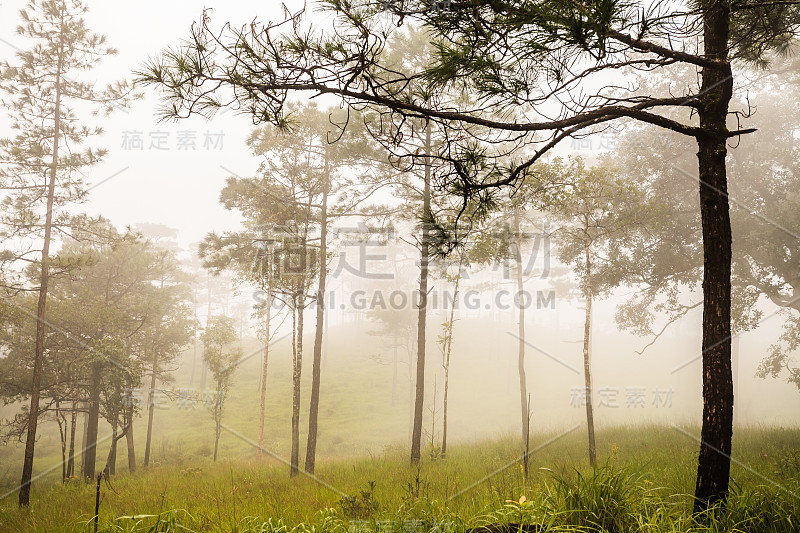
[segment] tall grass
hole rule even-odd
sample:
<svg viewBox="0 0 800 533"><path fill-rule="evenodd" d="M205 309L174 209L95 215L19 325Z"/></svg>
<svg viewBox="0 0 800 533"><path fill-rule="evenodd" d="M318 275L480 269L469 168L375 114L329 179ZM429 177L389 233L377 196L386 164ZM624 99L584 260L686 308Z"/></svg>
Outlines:
<svg viewBox="0 0 800 533"><path fill-rule="evenodd" d="M134 531L328 533L457 533L486 524L538 524L551 531L632 532L692 531L707 532L799 532L800 516L800 472L794 467L800 450L800 430L755 428L737 431L731 491L727 506L698 517L690 515L697 451L695 442L671 428L606 428L597 434L600 467L588 468L583 434L575 431L531 456L531 476L523 477L516 437L450 448L446 459L426 458L419 468L408 465L407 450L395 446L373 457L319 462L316 475L326 484L305 476L289 480L287 466L274 460L219 462L204 459L172 465L163 464L132 474L122 473L103 486L100 520L100 531ZM29 512L17 510L13 496L0 500L0 532L54 531L89 531L94 510L94 487L75 480L65 485L38 486ZM545 442L555 435L538 435L535 442Z"/></svg>

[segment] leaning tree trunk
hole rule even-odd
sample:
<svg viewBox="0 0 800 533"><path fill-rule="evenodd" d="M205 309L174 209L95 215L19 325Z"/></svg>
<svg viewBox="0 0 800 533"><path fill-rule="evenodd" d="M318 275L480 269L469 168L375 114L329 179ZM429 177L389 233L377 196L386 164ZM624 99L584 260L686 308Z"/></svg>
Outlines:
<svg viewBox="0 0 800 533"><path fill-rule="evenodd" d="M312 375L308 433L305 466L305 471L314 474L318 426L319 397L320 393L322 350L322 345L324 329L324 313L327 266L327 204L330 185L329 180L328 161L326 156L325 164L326 168L325 173L326 182L323 187L320 225L319 274L316 301L316 313L315 336L313 351Z"/></svg>
<svg viewBox="0 0 800 533"><path fill-rule="evenodd" d="M583 347L584 370L585 386L585 399L587 419L589 455L590 466L594 467L596 463L596 450L594 424L593 419L592 386L590 355L591 328L592 308L592 292L591 261L589 247L585 247L585 296L586 302Z"/></svg>
<svg viewBox="0 0 800 533"><path fill-rule="evenodd" d="M271 290L268 287L267 296L265 322L264 332L265 338L264 343L260 393L260 411L258 440L257 457L261 459L263 452L264 430L266 407L266 390L269 349L271 330L271 315L273 298Z"/></svg>
<svg viewBox="0 0 800 533"><path fill-rule="evenodd" d="M116 456L117 444L119 440L127 435L128 427L123 428L123 430L120 434L116 434L116 423L115 425L113 438L112 436L111 444L107 458L106 464L103 470L106 479L108 479L110 475L113 475L114 469L114 463L116 460Z"/></svg>
<svg viewBox="0 0 800 533"><path fill-rule="evenodd" d="M518 368L520 395L521 418L522 422L521 426L522 442L525 447L529 433L529 420L527 382L525 368L525 304L522 266L521 243L522 238L521 231L521 227L519 215L519 208L515 206L514 219L516 236L515 251L514 257L515 261L516 280L518 297L519 316L518 329Z"/></svg>
<svg viewBox="0 0 800 533"><path fill-rule="evenodd" d="M421 444L424 400L427 308L429 251L430 235L429 221L431 212L431 164L430 160L431 146L431 125L429 121L426 128L425 150L426 156L424 172L422 231L422 237L420 245L420 271L418 312L416 385L411 447L411 464L418 464L421 457Z"/></svg>
<svg viewBox="0 0 800 533"><path fill-rule="evenodd" d="M695 495L694 512L701 512L718 501L724 502L727 496L730 470L734 394L731 369L731 232L726 170L727 134L726 118L733 89L732 73L728 60L728 28L731 11L727 2L714 2L704 9L704 44L706 57L721 60L721 65L703 67L699 114L701 130L705 133L698 137L698 153L701 213L704 251L702 356L704 408Z"/></svg>
<svg viewBox="0 0 800 533"><path fill-rule="evenodd" d="M33 370L31 389L30 404L23 464L18 503L20 507L28 506L29 502L39 410L41 383L43 369L47 295L49 278L49 252L51 237L60 134L61 127L60 122L62 89L61 80L64 57L64 37L63 26L59 36L59 49L54 90L54 124L52 154L52 159L47 187L45 223L42 249L39 293L37 307Z"/></svg>
<svg viewBox="0 0 800 533"><path fill-rule="evenodd" d="M118 432L117 434L118 426L118 420L115 419L112 424L112 433L111 446L109 452L105 469L106 475L107 478L115 475L116 467Z"/></svg>

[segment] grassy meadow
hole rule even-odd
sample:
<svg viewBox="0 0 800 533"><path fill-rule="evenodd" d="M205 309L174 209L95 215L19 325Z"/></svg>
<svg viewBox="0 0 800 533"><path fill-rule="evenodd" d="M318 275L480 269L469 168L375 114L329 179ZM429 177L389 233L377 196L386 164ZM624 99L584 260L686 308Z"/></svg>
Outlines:
<svg viewBox="0 0 800 533"><path fill-rule="evenodd" d="M500 357L514 351L514 338L490 335L465 321L459 324L463 341L451 374L450 444L445 458L437 453L442 412L431 407L425 413L424 458L419 468L408 465L409 391L407 353L400 346L395 374L394 347L369 332L369 322L331 326L327 339L332 351L324 357L317 476L289 479L290 347L288 339L276 340L269 364L265 454L260 460L256 455L260 346L255 338L243 342L244 361L239 365L224 415L219 460L213 463L213 421L200 399L194 406L165 396L156 404L151 466L142 468L146 419L143 415L134 425L138 471L128 473L125 440L120 441L115 477L102 484L98 531L188 531L313 533L457 533L486 523L530 523L554 531L798 531L800 516L800 429L793 425L751 424L735 429L730 505L711 520L689 516L697 464L699 425L680 420L698 420L698 402L686 403L678 383L670 421L655 418L665 410L596 409L598 468L588 466L584 409L569 405L569 380L558 378L559 365L531 355L529 375L534 406L528 478L523 473L514 357ZM93 526L95 487L76 478L61 484L59 437L54 421L44 422L38 445L30 510L17 510L15 489L21 462L21 444L0 447L0 532L89 532ZM193 350L188 350L169 389L185 388L201 392L198 366L190 382ZM436 376L437 345L429 346L431 382L425 390L441 402L441 383ZM619 366L604 365L599 357L597 383L609 383ZM554 338L537 340L545 349L577 349ZM108 440L99 444L98 469L106 462ZM304 370L303 409L307 407L309 356ZM301 464L304 457L306 413L301 414ZM610 415L636 417L635 423L621 424ZM666 356L657 352L647 364L656 365ZM100 439L111 432L103 423ZM668 373L653 366L652 373Z"/></svg>
<svg viewBox="0 0 800 533"><path fill-rule="evenodd" d="M488 523L533 523L549 525L552 531L797 531L800 508L800 433L795 429L748 429L735 434L734 443L736 451L729 508L707 523L691 519L689 512L696 465L697 444L672 428L648 427L602 429L598 435L599 465L595 470L587 466L584 433L578 429L564 434L534 435L528 477L524 477L515 437L479 443L453 446L445 458L427 456L418 469L408 464L406 448L388 448L378 456L353 459L331 459L319 463L316 478L303 475L290 480L287 466L275 459L225 460L214 463L207 458L174 464L160 464L133 475L122 472L103 486L99 530L104 531L361 531L408 531L410 527L446 527L458 531ZM64 486L56 483L37 489L29 511L18 511L12 497L3 502L0 511L1 531L90 531L94 507L94 487L74 479ZM693 435L698 428L684 428Z"/></svg>

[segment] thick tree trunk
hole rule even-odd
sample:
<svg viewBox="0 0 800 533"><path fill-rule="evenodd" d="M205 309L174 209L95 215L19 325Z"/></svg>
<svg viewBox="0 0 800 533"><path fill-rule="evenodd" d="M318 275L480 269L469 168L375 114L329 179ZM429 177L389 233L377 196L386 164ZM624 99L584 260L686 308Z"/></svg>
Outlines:
<svg viewBox="0 0 800 533"><path fill-rule="evenodd" d="M156 379L157 375L158 355L157 351L154 350L152 366L152 370L148 406L148 421L145 446L144 463L143 462L144 467L149 466L150 458L152 433L154 413Z"/></svg>
<svg viewBox="0 0 800 533"><path fill-rule="evenodd" d="M704 405L694 509L698 513L719 501L725 501L729 483L734 394L731 370L731 243L732 243L726 173L727 133L726 119L733 88L731 69L727 62L721 66L704 68L702 73L701 104L699 109L700 125L704 132L698 139L698 154L704 258L703 297L703 337L702 341L703 391ZM715 2L706 8L704 16L704 44L706 57L728 61L728 28L730 12L727 2Z"/></svg>
<svg viewBox="0 0 800 533"><path fill-rule="evenodd" d="M85 448L83 456L83 474L87 482L91 482L95 477L96 463L96 453L99 418L100 390L102 362L95 362L92 366L88 423L86 430L86 439Z"/></svg>
<svg viewBox="0 0 800 533"><path fill-rule="evenodd" d="M418 312L416 384L411 447L411 464L418 464L421 457L421 444L424 402L425 372L428 277L430 235L429 221L431 210L431 164L429 156L431 152L431 125L429 121L426 128L425 148L426 158L424 173L422 238L420 245L420 271Z"/></svg>
<svg viewBox="0 0 800 533"><path fill-rule="evenodd" d="M593 416L591 361L590 345L591 337L592 303L592 284L591 259L588 245L584 250L585 254L585 297L586 301L584 331L583 348L586 407L588 438L588 445L590 466L594 467L596 463L596 449Z"/></svg>
<svg viewBox="0 0 800 533"><path fill-rule="evenodd" d="M260 392L260 411L258 440L257 457L261 458L263 454L264 430L266 407L266 390L269 349L271 330L271 318L273 297L271 291L267 290L267 296L264 335L265 335L262 365Z"/></svg>
<svg viewBox="0 0 800 533"><path fill-rule="evenodd" d="M324 314L327 266L327 206L330 183L329 178L327 156L326 158L326 182L323 189L320 219L320 249L318 288L316 299L316 313L315 336L313 351L312 374L307 444L305 466L305 471L314 474L318 426L319 401L321 378L322 346L324 327Z"/></svg>
<svg viewBox="0 0 800 533"><path fill-rule="evenodd" d="M53 212L61 125L60 121L62 88L61 81L65 43L63 29L59 34L59 49L54 90L54 122L52 154L52 160L48 179L45 221L41 262L41 266L34 353L34 362L31 389L29 415L18 503L21 508L29 504L39 411L41 380L43 369L46 316L46 306L49 277L49 251L51 240ZM63 8L61 15L63 21L64 14Z"/></svg>
<svg viewBox="0 0 800 533"><path fill-rule="evenodd" d="M528 424L529 424L528 401L527 382L525 368L525 306L521 246L522 237L520 220L518 208L515 208L514 219L516 237L514 257L519 311L518 315L519 319L518 326L518 368L520 395L521 421L522 421L521 427L522 441L524 447L529 431Z"/></svg>

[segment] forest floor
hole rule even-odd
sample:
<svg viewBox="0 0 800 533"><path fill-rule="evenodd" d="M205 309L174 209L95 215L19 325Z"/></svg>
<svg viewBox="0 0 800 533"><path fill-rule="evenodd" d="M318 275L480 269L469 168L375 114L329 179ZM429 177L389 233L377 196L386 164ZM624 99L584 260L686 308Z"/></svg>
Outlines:
<svg viewBox="0 0 800 533"><path fill-rule="evenodd" d="M583 428L557 433L532 435L528 478L524 476L518 438L505 438L452 446L444 459L429 449L418 468L410 465L405 447L386 447L382 453L367 457L320 460L315 477L304 474L290 480L288 465L273 457L213 461L207 457L186 457L129 473L118 467L118 474L102 484L98 531L205 531L305 533L456 533L488 523L519 523L544 524L552 531L783 531L797 533L800 522L800 429L772 428L740 428L734 434L730 505L711 520L691 518L690 512L696 469L698 427L631 426L603 428L597 434L598 468L589 468ZM29 511L17 510L15 496L0 499L0 532L44 531L91 531L95 502L95 485L72 479L65 484L51 482L36 484Z"/></svg>

